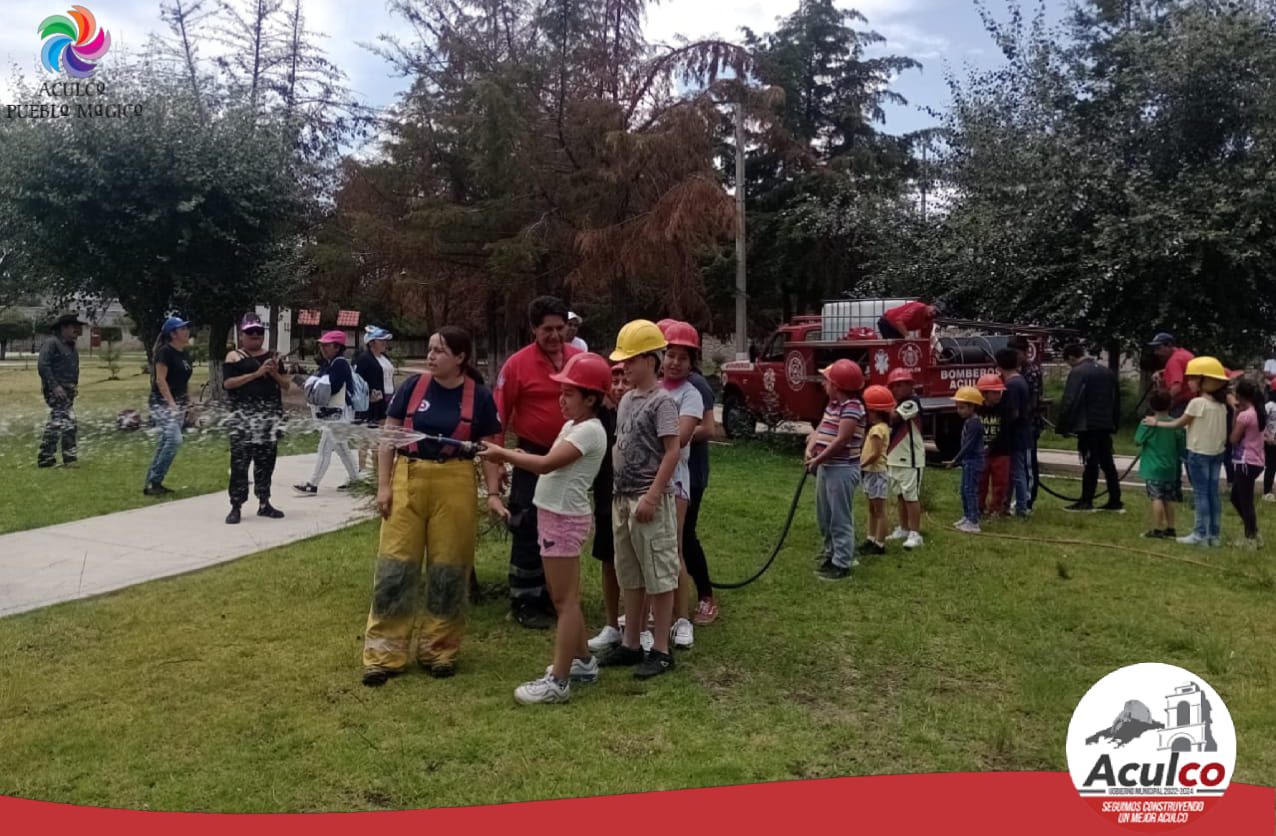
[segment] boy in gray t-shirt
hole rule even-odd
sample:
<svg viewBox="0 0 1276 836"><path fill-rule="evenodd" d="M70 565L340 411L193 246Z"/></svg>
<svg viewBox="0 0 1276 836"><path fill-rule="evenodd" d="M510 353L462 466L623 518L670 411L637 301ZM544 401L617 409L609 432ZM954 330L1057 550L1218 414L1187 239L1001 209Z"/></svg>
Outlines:
<svg viewBox="0 0 1276 836"><path fill-rule="evenodd" d="M613 452L614 488L612 519L615 550L614 564L627 616L622 643L599 658L600 666L635 665L634 677L644 679L665 673L675 665L669 646L675 594L680 572L677 544L677 518L671 479L680 457L677 404L658 385L659 353L667 344L656 324L638 319L621 329L612 361L624 361L626 376L632 388L619 402L615 448ZM639 642L648 607L654 616L653 646L645 655Z"/></svg>

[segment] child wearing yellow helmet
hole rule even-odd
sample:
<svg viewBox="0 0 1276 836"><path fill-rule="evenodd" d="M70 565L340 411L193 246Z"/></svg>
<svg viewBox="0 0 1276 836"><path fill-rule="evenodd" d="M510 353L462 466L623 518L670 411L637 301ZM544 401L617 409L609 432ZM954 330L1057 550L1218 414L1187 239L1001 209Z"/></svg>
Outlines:
<svg viewBox="0 0 1276 836"><path fill-rule="evenodd" d="M946 463L947 468L962 466L961 495L964 516L953 525L957 530L967 533L980 533L979 489L984 467L984 426L976 410L984 404L984 398L978 388L963 385L953 396L957 412L963 423L960 449L952 460Z"/></svg>
<svg viewBox="0 0 1276 836"><path fill-rule="evenodd" d="M1221 362L1212 357L1197 357L1188 362L1186 369L1186 383L1194 395L1182 417L1168 421L1158 416L1149 416L1142 423L1150 427L1187 427L1187 468L1194 495L1195 509L1195 524L1192 533L1176 539L1180 544L1207 547L1220 546L1221 502L1218 483L1227 442L1229 414L1227 399L1227 385L1229 377Z"/></svg>

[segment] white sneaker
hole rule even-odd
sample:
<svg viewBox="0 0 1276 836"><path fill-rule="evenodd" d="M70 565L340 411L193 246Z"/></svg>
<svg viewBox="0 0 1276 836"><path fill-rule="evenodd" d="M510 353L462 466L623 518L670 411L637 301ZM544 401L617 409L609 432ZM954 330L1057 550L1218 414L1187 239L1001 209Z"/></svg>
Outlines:
<svg viewBox="0 0 1276 836"><path fill-rule="evenodd" d="M569 675L571 682L590 683L596 681L599 675L599 668L596 657L591 656L589 660L582 660L578 658L574 658L571 663ZM546 668L546 677L552 675L553 664Z"/></svg>
<svg viewBox="0 0 1276 836"><path fill-rule="evenodd" d="M621 631L614 627L607 625L594 637L588 640L587 645L590 651L598 653L620 645L622 643L623 635Z"/></svg>
<svg viewBox="0 0 1276 836"><path fill-rule="evenodd" d="M1203 546L1208 545L1208 539L1200 537L1194 533L1176 538L1176 542L1183 545L1196 545Z"/></svg>
<svg viewBox="0 0 1276 836"><path fill-rule="evenodd" d="M654 645L654 635L652 631L648 630L644 630L640 635L640 646L643 651L646 652L650 651Z"/></svg>
<svg viewBox="0 0 1276 836"><path fill-rule="evenodd" d="M1267 493L1263 495L1263 500L1269 502L1276 502L1276 494L1271 493Z"/></svg>
<svg viewBox="0 0 1276 836"><path fill-rule="evenodd" d="M570 686L569 682L557 683L550 674L540 679L525 683L514 690L514 698L519 704L527 705L541 703L562 703L570 701Z"/></svg>
<svg viewBox="0 0 1276 836"><path fill-rule="evenodd" d="M682 649L689 649L694 645L693 626L689 620L683 618L677 620L671 629L671 637L675 648Z"/></svg>
<svg viewBox="0 0 1276 836"><path fill-rule="evenodd" d="M970 522L967 518L964 517L953 523L953 528L958 530L962 530L964 526Z"/></svg>
<svg viewBox="0 0 1276 836"><path fill-rule="evenodd" d="M897 526L886 538L887 541L900 540L907 539L909 532Z"/></svg>
<svg viewBox="0 0 1276 836"><path fill-rule="evenodd" d="M981 533L981 529L978 524L969 520L963 520L961 525L957 525L957 530L964 533L972 533L976 534Z"/></svg>
<svg viewBox="0 0 1276 836"><path fill-rule="evenodd" d="M903 547L907 550L912 550L920 547L925 543L921 533L913 531L914 532L908 532Z"/></svg>

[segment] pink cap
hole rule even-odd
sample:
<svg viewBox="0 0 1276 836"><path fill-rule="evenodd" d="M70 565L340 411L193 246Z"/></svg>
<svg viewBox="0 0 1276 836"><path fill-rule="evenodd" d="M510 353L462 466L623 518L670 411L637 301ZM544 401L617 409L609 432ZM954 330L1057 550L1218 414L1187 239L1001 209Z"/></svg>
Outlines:
<svg viewBox="0 0 1276 836"><path fill-rule="evenodd" d="M324 333L317 341L321 344L328 343L333 344L346 345L346 337L345 333L339 330L331 330Z"/></svg>

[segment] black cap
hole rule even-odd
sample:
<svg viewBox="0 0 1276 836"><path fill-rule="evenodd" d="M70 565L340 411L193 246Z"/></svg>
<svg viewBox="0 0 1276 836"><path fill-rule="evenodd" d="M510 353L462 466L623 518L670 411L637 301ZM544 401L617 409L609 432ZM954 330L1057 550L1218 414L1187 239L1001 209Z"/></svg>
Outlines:
<svg viewBox="0 0 1276 836"><path fill-rule="evenodd" d="M52 326L52 330L56 331L67 325L78 325L83 326L89 324L80 320L77 314L71 313L67 313L58 317Z"/></svg>
<svg viewBox="0 0 1276 836"><path fill-rule="evenodd" d="M1176 345L1175 340L1172 334L1165 332L1161 332L1156 334L1148 344L1150 347L1169 346Z"/></svg>

